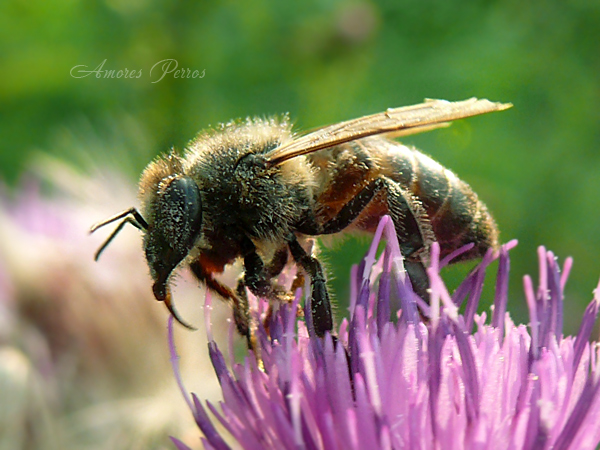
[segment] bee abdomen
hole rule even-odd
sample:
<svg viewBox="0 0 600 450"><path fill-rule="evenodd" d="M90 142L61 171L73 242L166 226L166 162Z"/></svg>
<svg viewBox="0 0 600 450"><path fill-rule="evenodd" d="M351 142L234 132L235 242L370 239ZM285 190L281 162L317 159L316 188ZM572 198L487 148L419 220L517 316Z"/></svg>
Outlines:
<svg viewBox="0 0 600 450"><path fill-rule="evenodd" d="M407 187L421 203L428 217L436 239L440 244L443 256L448 254L466 244L475 243L473 249L461 255L458 259L463 260L475 258L483 255L490 248L496 248L498 244L498 232L495 222L484 205L470 187L450 171L432 159L413 149L410 155L405 152L396 153L393 158L392 166L397 170L393 178Z"/></svg>
<svg viewBox="0 0 600 450"><path fill-rule="evenodd" d="M485 206L467 184L455 177L455 181L449 185L451 188L443 204L435 213L431 212L430 219L433 230L437 240L440 244L443 256L471 242L475 244L472 250L462 255L459 259L464 260L483 256L488 248L496 248L498 244L498 231L494 220Z"/></svg>

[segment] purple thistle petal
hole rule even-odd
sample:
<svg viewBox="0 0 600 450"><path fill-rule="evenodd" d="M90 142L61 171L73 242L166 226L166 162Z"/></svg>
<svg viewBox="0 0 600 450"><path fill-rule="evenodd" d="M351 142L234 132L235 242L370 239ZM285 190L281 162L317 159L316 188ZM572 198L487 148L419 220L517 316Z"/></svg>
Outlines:
<svg viewBox="0 0 600 450"><path fill-rule="evenodd" d="M519 338L519 347L518 351L520 355L520 364L518 367L520 370L520 374L517 374L518 380L516 384L520 386L515 407L516 415L513 421L514 423L519 419L519 415L525 408L530 395L531 385L529 375L529 371L531 364L531 355L530 351L527 351L527 345L525 341L525 338L522 334ZM533 344L533 340L532 339L530 343L530 349Z"/></svg>
<svg viewBox="0 0 600 450"><path fill-rule="evenodd" d="M361 374L356 374L354 386L356 394L356 405L355 407L357 423L357 438L358 444L356 448L364 448L370 444L374 445L378 442L377 423L375 415L378 413L372 409L371 397L367 387L369 383L364 380Z"/></svg>
<svg viewBox="0 0 600 450"><path fill-rule="evenodd" d="M284 413L277 405L273 404L271 410L272 416L267 419L263 419L265 424L269 424L269 426L273 428L273 437L276 437L279 445L283 448L293 448L297 445L294 428L291 425L287 417Z"/></svg>
<svg viewBox="0 0 600 450"><path fill-rule="evenodd" d="M174 336L173 325L174 319L172 315L169 315L167 326L168 341L170 357L173 373L176 379L177 384L180 391L189 408L193 411L194 409L192 401L188 392L183 383L179 366L179 357L177 353L174 341Z"/></svg>
<svg viewBox="0 0 600 450"><path fill-rule="evenodd" d="M430 297L429 301L430 307L430 313L429 318L431 322L431 329L436 330L439 323L441 314L440 297L441 294L439 290L439 280L436 274L436 270L433 266L427 269L427 274L430 281ZM432 263L434 264L438 261L439 255L439 247L436 242L432 247Z"/></svg>
<svg viewBox="0 0 600 450"><path fill-rule="evenodd" d="M551 319L549 333L558 339L562 339L562 302L563 298L560 280L560 270L557 262L552 252L547 252L548 266L549 271L548 276L550 303L550 311Z"/></svg>
<svg viewBox="0 0 600 450"><path fill-rule="evenodd" d="M337 430L334 423L333 416L329 413L325 413L322 428L323 445L320 447L326 449L336 449L340 448L338 442L340 438L338 436Z"/></svg>
<svg viewBox="0 0 600 450"><path fill-rule="evenodd" d="M191 448L186 445L181 441L174 437L170 436L169 438L173 443L178 450L192 450Z"/></svg>
<svg viewBox="0 0 600 450"><path fill-rule="evenodd" d="M268 338L270 338L272 342L281 341L282 336L283 332L283 323L285 319L281 315L273 314L269 319L269 329ZM281 305L274 305L273 308L274 308Z"/></svg>
<svg viewBox="0 0 600 450"><path fill-rule="evenodd" d="M467 332L455 323L454 326L454 335L461 359L464 373L463 378L465 390L465 397L467 420L472 423L479 415L479 391L478 376L473 354L470 344L467 337Z"/></svg>
<svg viewBox="0 0 600 450"><path fill-rule="evenodd" d="M404 272L403 263L403 257L401 253L393 223L389 216L384 216L381 220L376 231L371 249L374 253L380 240L382 234L385 234L387 242L387 249L392 267L392 271L397 277L396 282L401 308L403 312L402 319L408 323L416 323L419 317L416 305L416 295L410 285L410 281Z"/></svg>
<svg viewBox="0 0 600 450"><path fill-rule="evenodd" d="M378 297L379 300L377 304L377 325L378 335L381 340L382 331L386 323L390 322L391 312L390 298L391 290L391 274L388 272L383 272L379 280Z"/></svg>
<svg viewBox="0 0 600 450"><path fill-rule="evenodd" d="M464 315L465 317L465 322L468 332L471 332L474 318L479 302L483 288L483 283L485 275L485 270L490 263L495 259L493 250L489 249L482 259L482 261L476 270L477 275L476 276L474 285L468 300Z"/></svg>
<svg viewBox="0 0 600 450"><path fill-rule="evenodd" d="M504 319L507 306L508 276L510 268L510 264L508 256L508 251L506 247L502 246L500 253L499 265L496 286L496 292L494 304L494 309L492 317L492 326L503 330L504 326Z"/></svg>
<svg viewBox="0 0 600 450"><path fill-rule="evenodd" d="M351 318L355 307L358 295L358 291L362 285L362 279L358 278L359 269L359 265L355 264L351 266L350 278L349 301L349 311Z"/></svg>
<svg viewBox="0 0 600 450"><path fill-rule="evenodd" d="M538 314L537 303L535 297L532 280L527 274L523 279L524 285L524 290L530 315L531 340L530 351L530 359L535 360L538 358L540 343L539 337L540 323L538 319Z"/></svg>
<svg viewBox="0 0 600 450"><path fill-rule="evenodd" d="M376 354L369 339L363 317L358 316L360 330L359 337L359 344L360 348L359 352L359 356L362 363L362 373L364 377L370 400L370 403L377 415L381 415L381 399L379 387L379 382L377 378L376 364L375 360Z"/></svg>
<svg viewBox="0 0 600 450"><path fill-rule="evenodd" d="M393 224L390 218L387 216L382 218L374 234L372 242L368 251L363 260L360 264L364 264L363 271L358 273L361 277L361 279L368 279L371 267L374 265L377 259L375 256L382 237L385 230L389 227L393 228ZM397 238L396 241L397 244Z"/></svg>
<svg viewBox="0 0 600 450"><path fill-rule="evenodd" d="M584 424L585 418L597 396L600 385L599 381L588 378L585 386L569 418L555 444L554 449L558 450L567 449L569 448L572 441L577 434L581 426Z"/></svg>
<svg viewBox="0 0 600 450"><path fill-rule="evenodd" d="M311 295L306 295L305 300L304 310L304 314L306 326L310 336L316 336L312 319L311 308L312 299ZM311 292L308 278L305 283L305 292Z"/></svg>
<svg viewBox="0 0 600 450"><path fill-rule="evenodd" d="M205 326L208 339L209 342L213 342L214 340L212 332L212 323L211 319L212 307L212 297L210 292L207 288L205 296L205 302L203 310L204 310Z"/></svg>
<svg viewBox="0 0 600 450"><path fill-rule="evenodd" d="M330 389L335 399L331 404L331 408L334 413L340 413L353 405L353 394L352 379L350 375L347 360L347 356L343 346L338 345L334 357L335 359L327 366L329 370L326 372L326 376L330 374L328 390Z"/></svg>
<svg viewBox="0 0 600 450"><path fill-rule="evenodd" d="M230 448L224 441L216 429L213 425L199 399L192 393L194 407L192 410L194 413L194 418L199 427L207 440L211 445L211 446L217 450L229 450Z"/></svg>
<svg viewBox="0 0 600 450"><path fill-rule="evenodd" d="M298 435L298 438L295 443L295 448L301 448L304 446L310 450L322 448L322 443L321 445L322 438L319 427L312 409L308 407L306 401L302 401L301 409L302 417L301 415L302 423L302 435Z"/></svg>
<svg viewBox="0 0 600 450"><path fill-rule="evenodd" d="M223 384L223 380L230 380L231 378L224 358L222 354L214 341L210 341L208 344L210 358L220 383Z"/></svg>
<svg viewBox="0 0 600 450"><path fill-rule="evenodd" d="M201 441L205 450L215 450L215 446L214 448L206 439L202 438L201 437Z"/></svg>
<svg viewBox="0 0 600 450"><path fill-rule="evenodd" d="M232 368L235 363L234 337L235 333L237 332L236 327L234 320L229 320L228 332L227 351L229 358L229 363ZM207 335L207 338L209 338L209 343L212 336Z"/></svg>
<svg viewBox="0 0 600 450"><path fill-rule="evenodd" d="M547 437L540 416L540 386L538 376L532 374L531 378L530 378L532 390L529 399L529 418L526 431L525 442L523 448L532 449L542 449L546 443Z"/></svg>
<svg viewBox="0 0 600 450"><path fill-rule="evenodd" d="M538 247L539 273L539 284L537 296L538 301L545 301L548 297L548 287L547 278L548 270L547 265L546 250L544 246Z"/></svg>
<svg viewBox="0 0 600 450"><path fill-rule="evenodd" d="M597 319L600 306L600 282L594 292L594 298L587 307L578 332L576 338L575 343L573 363L573 370L575 371L578 367L585 348L590 344L588 342Z"/></svg>
<svg viewBox="0 0 600 450"><path fill-rule="evenodd" d="M206 404L207 409L214 415L219 423L228 431L231 436L235 437L240 434L238 430L243 426L238 419L237 416L233 415L227 405L220 403L222 412L217 409L215 405L207 401Z"/></svg>
<svg viewBox="0 0 600 450"><path fill-rule="evenodd" d="M347 345L349 354L350 364L350 372L352 376L360 371L360 360L359 345L357 337L358 332L358 328L357 326L358 320L357 316L360 314L364 314L364 308L357 306L354 312L350 326L348 336L348 340Z"/></svg>
<svg viewBox="0 0 600 450"><path fill-rule="evenodd" d="M455 291L452 296L454 303L459 307L461 306L468 294L474 290L477 281L478 275L478 271L473 269L469 274L461 283Z"/></svg>
<svg viewBox="0 0 600 450"><path fill-rule="evenodd" d="M355 308L359 307L360 306L366 308L368 308L370 294L371 292L371 288L370 283L368 279L366 279L363 283L359 292L359 296L358 296Z"/></svg>
<svg viewBox="0 0 600 450"><path fill-rule="evenodd" d="M440 315L440 299L443 306L443 314L455 322L458 316L458 308L451 298L441 277L439 271L439 261L440 249L438 243L433 243L431 249L432 249L431 256L432 265L427 270L431 286L431 294L430 298L431 306L431 324L432 328L436 328Z"/></svg>
<svg viewBox="0 0 600 450"><path fill-rule="evenodd" d="M471 272L459 286L453 294L452 297L455 304L460 307L462 304L468 293L473 291L476 284L482 280L479 280L477 275L482 267L485 268L485 266L482 262L477 269ZM443 267L451 260L473 247L469 244L452 253L443 259L439 267ZM518 242L515 238L501 247L501 252L506 252L506 257L508 260L508 251L517 246ZM496 301L501 300L502 296L499 295L497 289L496 294ZM508 269L506 275L506 283L508 283ZM494 255L492 260L496 259L496 255Z"/></svg>
<svg viewBox="0 0 600 450"><path fill-rule="evenodd" d="M440 269L446 266L451 263L451 261L458 257L459 256L467 252L473 248L475 244L473 243L469 243L452 252L445 257L440 261L439 266Z"/></svg>
<svg viewBox="0 0 600 450"><path fill-rule="evenodd" d="M565 259L565 261L563 265L563 271L561 275L560 284L560 289L564 291L565 286L571 270L573 263L573 258L569 257Z"/></svg>
<svg viewBox="0 0 600 450"><path fill-rule="evenodd" d="M428 369L429 381L429 407L431 414L432 429L434 438L437 434L436 426L437 422L436 417L437 405L442 377L442 350L446 336L441 327L437 327L431 331L428 344L428 353L429 365Z"/></svg>
<svg viewBox="0 0 600 450"><path fill-rule="evenodd" d="M548 288L548 277L550 268L548 266L548 260L546 250L542 245L538 249L538 256L540 268L540 276L536 302L539 321L539 343L540 347L548 347L548 341L552 332L552 327L553 323L552 318L552 306L550 292Z"/></svg>

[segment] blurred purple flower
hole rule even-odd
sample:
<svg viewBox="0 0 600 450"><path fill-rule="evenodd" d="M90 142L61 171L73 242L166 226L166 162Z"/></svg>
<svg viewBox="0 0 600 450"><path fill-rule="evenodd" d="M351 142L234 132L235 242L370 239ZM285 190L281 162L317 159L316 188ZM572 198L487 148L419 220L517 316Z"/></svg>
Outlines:
<svg viewBox="0 0 600 450"><path fill-rule="evenodd" d="M152 283L141 247L141 235L134 229L127 230L97 264L92 258L109 230L98 236L88 236L91 224L135 203L135 187L113 171L105 171L94 176L85 175L56 160L44 157L38 170L13 192L4 189L0 179L0 450L25 448L103 450L142 448L148 450L165 448L168 434L197 436L195 426L185 408L168 366L164 319L168 313L152 296ZM205 352L190 352L182 372L193 370L197 389L206 398L220 399L219 388ZM187 273L181 272L175 292L178 305L194 323L201 322L198 301L203 292ZM179 339L182 349L196 348L200 334L183 332ZM197 366L206 367L203 375L198 373Z"/></svg>
<svg viewBox="0 0 600 450"><path fill-rule="evenodd" d="M208 330L210 355L224 395L219 408L207 401L207 408L216 419L211 420L200 400L182 389L203 436L202 441L207 449L227 449L231 446L247 449L442 449L593 449L600 441L600 346L588 343L600 303L600 289L596 289L594 299L587 308L577 336L562 337L563 291L572 261L567 260L562 274L553 254L540 247L540 283L535 291L529 276L524 278L525 294L530 309L531 325L514 325L506 311L509 264L508 252L517 242L506 244L495 255L491 250L451 297L438 272L450 259L439 260L439 247L434 245L430 270L431 298L427 306L412 291L402 269L402 259L390 218L382 219L369 254L354 272L350 320L343 319L337 334L337 345L329 335L322 341L307 331L311 327L295 317L298 298L291 304L281 306L271 319L269 336L259 324L258 336L263 367L259 368L255 358L248 356L242 364L227 363ZM486 267L496 258L500 258L491 324L486 324L486 314L476 315ZM377 262L374 256L382 234L386 235L387 247ZM177 377L181 385L173 339L170 332L171 352ZM171 438L179 450L188 449L181 441ZM399 314L392 314L395 299L399 298ZM210 299L207 295L206 315L210 321ZM458 311L466 298L463 314Z"/></svg>

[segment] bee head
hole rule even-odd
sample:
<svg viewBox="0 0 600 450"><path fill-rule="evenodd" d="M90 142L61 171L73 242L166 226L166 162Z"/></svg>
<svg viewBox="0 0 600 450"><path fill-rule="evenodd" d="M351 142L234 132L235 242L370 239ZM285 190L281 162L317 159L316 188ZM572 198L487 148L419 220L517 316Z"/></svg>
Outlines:
<svg viewBox="0 0 600 450"><path fill-rule="evenodd" d="M128 223L145 232L144 247L147 260L154 283L153 289L156 300L163 301L176 320L188 328L195 329L182 321L175 310L168 287L168 280L171 273L188 254L193 247L202 227L202 207L199 188L192 179L185 176L167 175L159 182L151 183L158 178L152 164L148 176L142 181L144 202L148 220L134 207L130 208L94 225L90 232L120 220L117 227L96 252L96 261L104 250L121 230Z"/></svg>
<svg viewBox="0 0 600 450"><path fill-rule="evenodd" d="M193 247L201 229L202 221L202 207L200 193L197 185L191 178L184 176L175 176L164 180L159 187L153 202L149 206L149 219L144 241L144 248L147 260L154 282L153 291L157 300L164 301L168 295L167 282L171 273L180 262L185 258Z"/></svg>

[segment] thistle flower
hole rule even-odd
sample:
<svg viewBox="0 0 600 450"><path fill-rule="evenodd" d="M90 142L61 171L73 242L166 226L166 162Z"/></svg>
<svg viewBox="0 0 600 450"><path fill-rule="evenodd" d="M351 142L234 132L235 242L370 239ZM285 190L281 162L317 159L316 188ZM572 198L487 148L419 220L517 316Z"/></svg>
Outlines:
<svg viewBox="0 0 600 450"><path fill-rule="evenodd" d="M490 251L451 296L438 272L454 255L440 261L438 248L434 243L429 277L432 290L428 306L415 295L402 268L402 260L391 221L386 217L381 221L369 253L354 273L349 320L344 318L337 331L337 343L330 335L321 340L309 332L311 326L295 317L299 294L291 305L282 305L270 319L269 336L259 324L258 333L262 368L251 355L240 364L229 364L208 330L210 356L221 385L223 400L218 406L184 394L203 435L202 442L207 449L243 448L248 449L401 449L593 449L600 441L600 351L597 343L588 343L600 303L600 289L596 290L576 336L562 336L563 291L572 260L565 261L562 274L553 254L540 247L540 285L535 291L529 276L523 282L531 319L529 326L514 324L506 312L509 263L508 252L517 242L506 243L497 254ZM495 299L489 323L487 313L476 314L486 267L499 257ZM388 244L378 261L374 256L383 233ZM171 351L178 378L176 354L171 333ZM172 438L179 450L189 448L177 439ZM210 300L207 296L206 314L210 323ZM219 432L215 424L225 429L229 435ZM266 306L258 300L259 311Z"/></svg>

